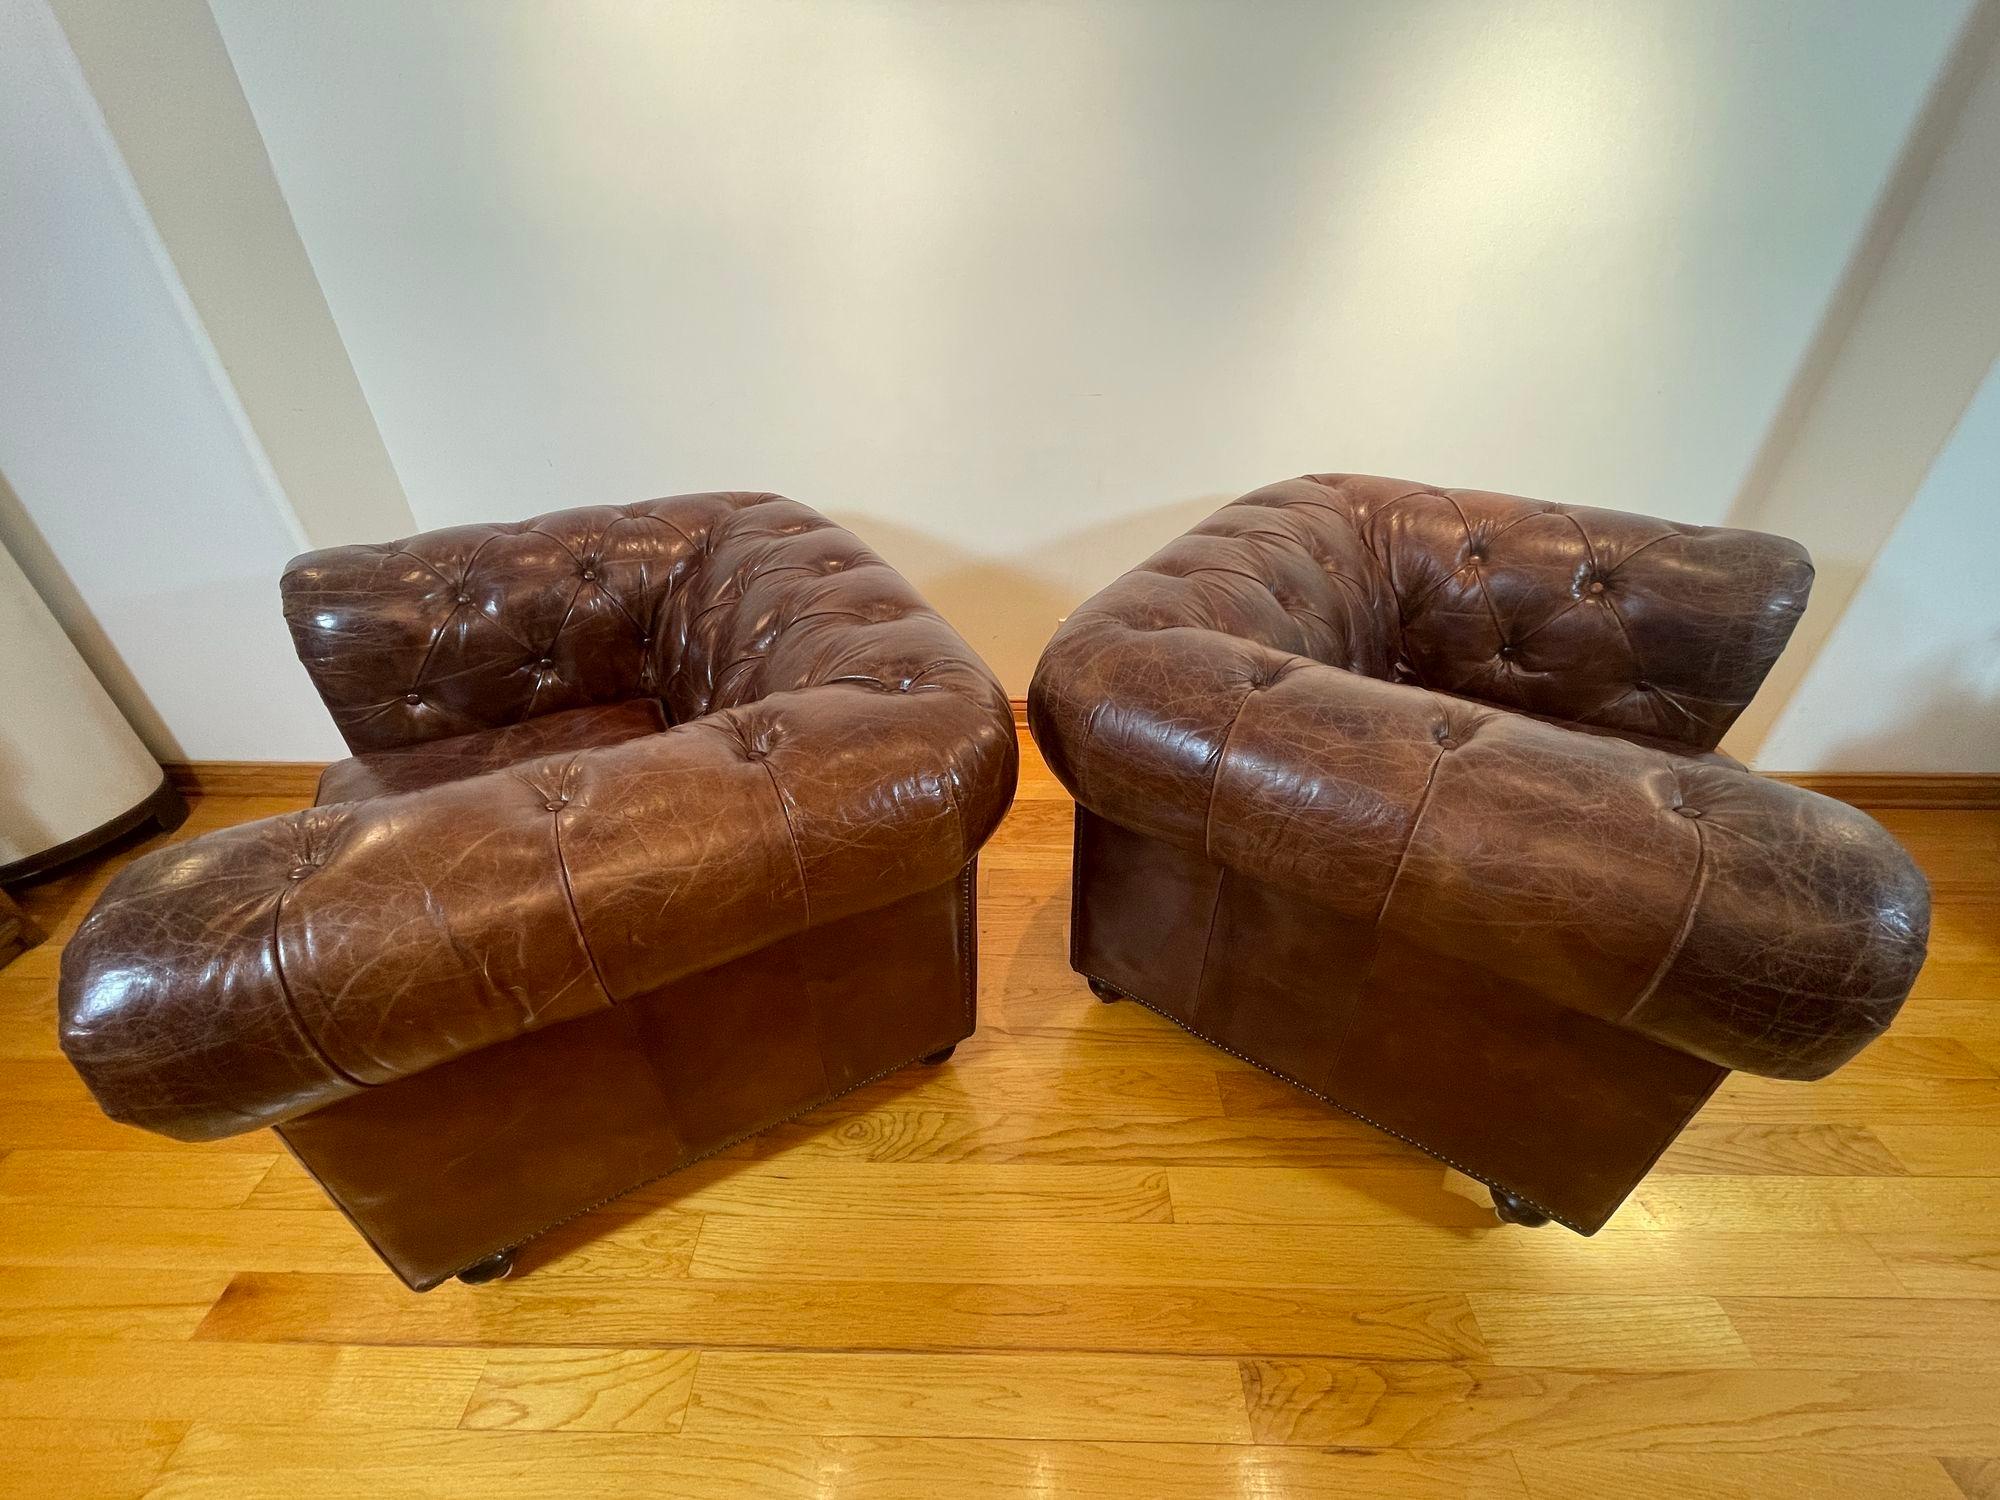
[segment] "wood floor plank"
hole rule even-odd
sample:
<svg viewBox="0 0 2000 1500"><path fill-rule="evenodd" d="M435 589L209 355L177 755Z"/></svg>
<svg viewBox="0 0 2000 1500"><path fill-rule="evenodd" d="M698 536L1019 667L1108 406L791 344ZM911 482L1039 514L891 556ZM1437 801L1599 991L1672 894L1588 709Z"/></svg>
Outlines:
<svg viewBox="0 0 2000 1500"><path fill-rule="evenodd" d="M0 973L0 1059L37 1060L60 1056L56 1039L56 1011L48 978L19 973L18 960Z"/></svg>
<svg viewBox="0 0 2000 1500"><path fill-rule="evenodd" d="M1954 1482L1965 1500L2000 1500L2000 1457L1944 1457L1939 1461Z"/></svg>
<svg viewBox="0 0 2000 1500"><path fill-rule="evenodd" d="M164 1153L252 1154L268 1159L275 1143L270 1132L257 1132L194 1145L108 1120L88 1094L80 1093L57 1100L13 1099L0 1093L0 1150L33 1149L69 1150L78 1149Z"/></svg>
<svg viewBox="0 0 2000 1500"><path fill-rule="evenodd" d="M1744 1124L1704 1120L1698 1116L1656 1163L1652 1175L1798 1176L1803 1175L1858 1176L1889 1176L1905 1174L1906 1166L1881 1138L1878 1130L1851 1124Z"/></svg>
<svg viewBox="0 0 2000 1500"><path fill-rule="evenodd" d="M1033 1284L1098 1283L1344 1287L1404 1291L1556 1290L1625 1295L1635 1286L1667 1286L1693 1294L1783 1294L1805 1280L1832 1295L1893 1295L1901 1288L1882 1258L1859 1236L1606 1231L1589 1240L1565 1234L1517 1234L1504 1227L1464 1232L1421 1225L1358 1225L1333 1236L1316 1226L1028 1224L999 1239L975 1225L939 1225L898 1244L894 1273L902 1280L959 1280L972 1270L984 1278ZM706 1222L690 1271L696 1278L862 1280L878 1272L894 1226L866 1221L796 1222L785 1228L719 1217Z"/></svg>
<svg viewBox="0 0 2000 1500"><path fill-rule="evenodd" d="M701 1356L685 1430L697 1436L799 1432L830 1436L1040 1438L1077 1441L1247 1442L1251 1435L1237 1361L1224 1359L1067 1354L893 1355L708 1351Z"/></svg>
<svg viewBox="0 0 2000 1500"><path fill-rule="evenodd" d="M951 1064L908 1077L894 1075L843 1097L847 1111L867 1110L891 1099L901 1106L958 1110L983 1107L1003 1098L1012 1108L1031 1113L1109 1114L1130 1117L1179 1118L1224 1113L1213 1061L1199 1054L1179 1062L1104 1062L1050 1070L995 1057L975 1068Z"/></svg>
<svg viewBox="0 0 2000 1500"><path fill-rule="evenodd" d="M0 1160L0 1203L68 1204L147 1208L228 1208L242 1206L279 1158L244 1152L139 1153L115 1151L29 1149L14 1150Z"/></svg>
<svg viewBox="0 0 2000 1500"><path fill-rule="evenodd" d="M74 1421L16 1417L0 1413L0 1497L42 1500L136 1500L147 1493L188 1430L188 1424L171 1422Z"/></svg>
<svg viewBox="0 0 2000 1500"><path fill-rule="evenodd" d="M1222 1355L1283 1351L1379 1359L1478 1358L1485 1352L1465 1298L1455 1293L1370 1293L1302 1288L1126 1286L1029 1286L1002 1283L832 1282L571 1279L549 1272L478 1290L449 1286L417 1299L379 1277L247 1274L236 1278L201 1325L199 1336L235 1340L295 1342L722 1347L926 1351L1024 1350Z"/></svg>
<svg viewBox="0 0 2000 1500"><path fill-rule="evenodd" d="M1828 1453L1902 1453L1983 1452L2000 1445L2000 1409L1989 1388L1956 1372L1829 1372L1754 1369L1665 1372L1542 1370L1477 1366L1249 1360L1243 1364L1252 1425L1259 1442L1436 1448L1586 1449L1707 1454L1797 1449Z"/></svg>
<svg viewBox="0 0 2000 1500"><path fill-rule="evenodd" d="M1811 1232L1900 1233L1917 1224L1937 1233L1974 1233L2000 1224L2000 1179L1920 1177L1875 1178L1674 1176L1648 1179L1632 1195L1661 1227L1732 1229L1768 1233Z"/></svg>
<svg viewBox="0 0 2000 1500"><path fill-rule="evenodd" d="M149 1342L47 1336L0 1340L0 1413L48 1420L138 1422L250 1419L308 1425L453 1427L465 1411L486 1356L482 1351L444 1348L348 1348L308 1345Z"/></svg>
<svg viewBox="0 0 2000 1500"><path fill-rule="evenodd" d="M2000 1342L2000 1300L1900 1298L1840 1298L1805 1295L1792 1297L1720 1299L1722 1310L1758 1364L1776 1368L1935 1370L1954 1369L1991 1376ZM1988 1386L2000 1400L2000 1381Z"/></svg>
<svg viewBox="0 0 2000 1500"><path fill-rule="evenodd" d="M1698 1496L1703 1500L1827 1500L1831 1497L1869 1497L1873 1500L1966 1500L1940 1462L1923 1455L1820 1454L1791 1451L1752 1454L1592 1453L1569 1450L1525 1450L1515 1455L1533 1500L1572 1500L1581 1495L1596 1500L1663 1500L1667 1497Z"/></svg>
<svg viewBox="0 0 2000 1500"><path fill-rule="evenodd" d="M10 1204L0 1215L0 1263L68 1268L79 1272L118 1269L381 1271L381 1262L345 1221L333 1212L264 1213L247 1210L141 1209L69 1204Z"/></svg>
<svg viewBox="0 0 2000 1500"><path fill-rule="evenodd" d="M1150 1166L1066 1165L1032 1169L975 1164L821 1162L795 1168L765 1160L710 1160L673 1174L618 1200L614 1213L625 1214L666 1206L682 1212L760 1217L814 1217L985 1220L1074 1218L1110 1222L1166 1221L1172 1216L1165 1171ZM326 1200L304 1169L290 1165L272 1175L250 1200L254 1208L312 1208ZM0 1161L0 1185L4 1185L6 1164Z"/></svg>
<svg viewBox="0 0 2000 1500"><path fill-rule="evenodd" d="M70 1267L0 1266L0 1338L55 1334L133 1339L190 1338L228 1287L229 1273L210 1270L142 1270L100 1269L83 1276Z"/></svg>
<svg viewBox="0 0 2000 1500"><path fill-rule="evenodd" d="M1175 1166L1167 1172L1174 1222L1189 1224L1400 1224L1414 1222L1487 1230L1494 1222L1491 1200L1483 1186L1468 1192L1462 1185L1469 1181L1450 1169L1418 1157L1408 1170L1356 1171L1260 1166Z"/></svg>
<svg viewBox="0 0 2000 1500"><path fill-rule="evenodd" d="M967 1111L897 1105L857 1111L831 1106L756 1137L759 1154L805 1163L837 1159L1018 1164L1234 1165L1426 1170L1434 1159L1347 1116L1328 1111L1311 1118L1242 1120L1216 1115L1169 1118L1127 1118L1114 1113L1037 1113L1003 1108L992 1102Z"/></svg>
<svg viewBox="0 0 2000 1500"><path fill-rule="evenodd" d="M1870 1245L1879 1254L1905 1292L1921 1296L2000 1298L2000 1225L1982 1233L1952 1235L1912 1232L1866 1236Z"/></svg>
<svg viewBox="0 0 2000 1500"><path fill-rule="evenodd" d="M1287 1500L1526 1500L1518 1469L1507 1454L1371 1453L1184 1443L1090 1443L1047 1440L833 1438L786 1434L756 1439L616 1433L375 1432L240 1430L199 1424L191 1430L148 1500L312 1500L316 1497L385 1494L404 1500L546 1500L553 1490L570 1500L716 1500L820 1500L831 1495L869 1500L948 1496L953 1500L1015 1500L1027 1494L1082 1500L1210 1500L1226 1495L1283 1497Z"/></svg>
<svg viewBox="0 0 2000 1500"><path fill-rule="evenodd" d="M2000 1178L2000 1126L1956 1125L1913 1125L1889 1124L1876 1129L1884 1147L1904 1170L1912 1174L1960 1177Z"/></svg>
<svg viewBox="0 0 2000 1500"><path fill-rule="evenodd" d="M1730 1075L1703 1111L1709 1120L1771 1123L1930 1124L2000 1124L2000 1078L1968 1079L1938 1079L1912 1076L1850 1077L1843 1072L1809 1083L1760 1078L1738 1073Z"/></svg>
<svg viewBox="0 0 2000 1500"><path fill-rule="evenodd" d="M487 1358L459 1425L469 1429L522 1431L677 1432L681 1427L701 1355L692 1350L541 1348L500 1350Z"/></svg>
<svg viewBox="0 0 2000 1500"><path fill-rule="evenodd" d="M1995 1077L1996 1070L1978 1042L1970 1044L1957 1038L1914 1034L1906 1035L1895 1029L1872 1042L1865 1051L1842 1069L1842 1077L1857 1078L1912 1077L1974 1079Z"/></svg>
<svg viewBox="0 0 2000 1500"><path fill-rule="evenodd" d="M1578 1295L1481 1292L1469 1297L1492 1363L1511 1366L1652 1371L1750 1367L1752 1353L1718 1300L1710 1297L1677 1295Z"/></svg>

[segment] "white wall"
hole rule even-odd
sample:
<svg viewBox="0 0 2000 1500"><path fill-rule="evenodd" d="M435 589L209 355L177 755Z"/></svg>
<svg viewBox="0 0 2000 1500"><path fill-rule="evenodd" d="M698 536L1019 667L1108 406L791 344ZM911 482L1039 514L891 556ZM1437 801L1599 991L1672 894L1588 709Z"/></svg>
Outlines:
<svg viewBox="0 0 2000 1500"><path fill-rule="evenodd" d="M1994 557L2000 554L2000 365L1995 366L1849 607L1775 726L1762 754L1773 764L1833 770L1969 772L2000 770L2000 592L1992 585Z"/></svg>
<svg viewBox="0 0 2000 1500"><path fill-rule="evenodd" d="M213 0L216 16L300 232L419 523L431 526L702 487L773 486L835 512L916 577L1019 691L1058 614L1224 497L1306 468L1370 469L1714 522L1742 488L1957 29L1967 0L1624 0L993 3L414 3L410 0Z"/></svg>
<svg viewBox="0 0 2000 1500"><path fill-rule="evenodd" d="M1837 743L1848 727L1840 720L1816 722L1805 715L1833 706L1815 695L1810 710L1793 702L1802 683L1834 643L1830 637L1897 524L1910 509L2000 351L2000 0L1987 0L1937 89L1892 187L1852 265L1752 474L1727 518L1733 524L1807 539L1818 571L1809 606L1764 688L1724 741L1724 748L1755 765L1778 769L1820 768L1787 758L1803 744ZM1952 721L1929 722L1927 706L1910 702L1899 738L1908 743L1953 732ZM1980 741L1984 770L2000 771L2000 721ZM1945 601L1947 610L1978 613L1983 595ZM1990 489L2000 505L2000 468L1991 468ZM1771 737L1781 715L1789 726L1782 742ZM1852 649L1857 637L1844 633L1842 651ZM1894 761L1866 769L1910 769ZM1838 674L1856 663L1829 663Z"/></svg>
<svg viewBox="0 0 2000 1500"><path fill-rule="evenodd" d="M403 493L289 214L206 0L52 0L52 5L164 245L305 533L318 546L402 536L415 529Z"/></svg>
<svg viewBox="0 0 2000 1500"><path fill-rule="evenodd" d="M0 349L0 538L22 563L155 753L170 758L324 759L340 745L293 656L278 610L276 578L303 540L116 154L60 30L42 0L0 0Z"/></svg>
<svg viewBox="0 0 2000 1500"><path fill-rule="evenodd" d="M2000 154L2000 0L1427 0L1032 0L628 3L624 0L219 0L148 5L142 26L111 0L54 0L82 68L41 0L0 0L0 359L0 531L151 745L168 757L319 758L337 750L278 622L275 575L295 546L686 489L770 485L832 510L913 575L1019 690L1058 615L1166 537L1250 484L1316 467L1362 468L1791 532L1823 561L1810 628L1731 744L1769 768L1923 762L1921 719L1861 735L1849 710L1880 638L1828 630L1959 414L1996 341L1991 178Z"/></svg>

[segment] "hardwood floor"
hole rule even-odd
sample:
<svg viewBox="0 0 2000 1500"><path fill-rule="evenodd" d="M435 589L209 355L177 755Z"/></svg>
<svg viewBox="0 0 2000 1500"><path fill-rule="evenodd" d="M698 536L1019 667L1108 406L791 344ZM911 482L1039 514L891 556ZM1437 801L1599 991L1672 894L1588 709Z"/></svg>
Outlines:
<svg viewBox="0 0 2000 1500"><path fill-rule="evenodd" d="M1598 1238L1497 1226L1477 1185L1184 1035L1137 1005L1100 1005L1064 964L1070 805L1028 747L1021 799L981 865L981 1029L943 1069L913 1069L547 1236L512 1282L413 1296L398 1285L267 1133L191 1147L105 1122L53 1045L53 987L59 948L118 859L26 891L24 905L54 939L0 971L0 1494L49 1497L576 1496L1510 1496L2000 1496L2000 811L1883 812L1928 871L1938 899L1932 960L1893 1035L1832 1081L1800 1086L1736 1077ZM287 797L199 796L183 836L298 806Z"/></svg>

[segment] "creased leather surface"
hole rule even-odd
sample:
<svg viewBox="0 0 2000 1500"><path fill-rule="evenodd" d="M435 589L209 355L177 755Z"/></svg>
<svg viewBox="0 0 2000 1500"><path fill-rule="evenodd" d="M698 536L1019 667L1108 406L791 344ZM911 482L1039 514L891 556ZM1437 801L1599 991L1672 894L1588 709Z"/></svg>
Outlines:
<svg viewBox="0 0 2000 1500"><path fill-rule="evenodd" d="M1929 891L1905 853L1873 820L1827 799L1752 775L1712 747L1757 689L1803 607L1812 572L1802 548L1780 538L1376 478L1330 474L1271 485L1225 508L1078 608L1045 651L1030 692L1030 725L1054 772L1091 812L1317 902L1333 920L1362 925L1727 1067L1784 1077L1816 1077L1841 1064L1889 1023L1923 962Z"/></svg>
<svg viewBox="0 0 2000 1500"><path fill-rule="evenodd" d="M857 539L808 508L776 497L730 493L559 513L511 527L475 527L307 555L287 570L284 601L302 657L359 759L329 773L331 803L185 842L132 863L113 880L63 956L62 1044L109 1114L180 1138L209 1138L295 1117L327 1102L661 987L780 939L950 882L991 834L1012 797L1018 763L1010 708L997 682L946 623ZM663 696L670 728L633 735L631 699Z"/></svg>

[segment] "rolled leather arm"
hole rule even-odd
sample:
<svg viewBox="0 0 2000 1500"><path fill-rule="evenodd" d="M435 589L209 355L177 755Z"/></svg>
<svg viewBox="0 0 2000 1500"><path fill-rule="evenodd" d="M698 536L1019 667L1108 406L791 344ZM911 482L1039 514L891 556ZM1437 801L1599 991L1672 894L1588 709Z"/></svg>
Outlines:
<svg viewBox="0 0 2000 1500"><path fill-rule="evenodd" d="M952 879L996 826L1014 786L1012 726L1003 710L948 689L881 689L851 682L780 694L623 744L558 755L408 794L310 809L206 835L137 860L118 875L63 955L61 1044L112 1117L184 1139L209 1139L283 1121L350 1093L618 1002L820 923L878 906Z"/></svg>
<svg viewBox="0 0 2000 1500"><path fill-rule="evenodd" d="M1405 685L1381 682L1201 628L1132 629L1106 616L1074 618L1046 656L1031 693L1031 724L1053 770L1087 808L1123 825L1173 842L1409 944L1482 966L1546 997L1728 1067L1781 1077L1813 1078L1836 1068L1889 1023L1923 962L1929 890L1904 851L1873 821L1843 805L1727 765L1586 734Z"/></svg>

